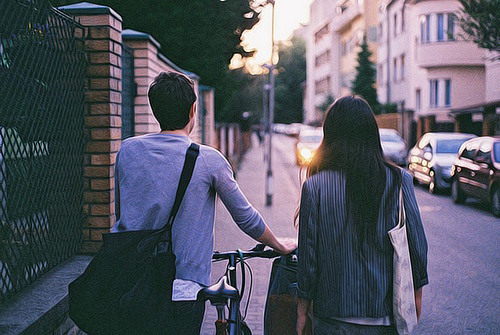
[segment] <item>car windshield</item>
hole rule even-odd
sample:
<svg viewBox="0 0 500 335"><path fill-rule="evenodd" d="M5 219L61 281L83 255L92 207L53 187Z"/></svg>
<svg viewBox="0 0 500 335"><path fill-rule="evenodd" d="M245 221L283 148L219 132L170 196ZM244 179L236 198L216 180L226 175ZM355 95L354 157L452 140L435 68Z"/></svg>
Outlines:
<svg viewBox="0 0 500 335"><path fill-rule="evenodd" d="M381 141L384 142L402 142L402 140L400 136L399 136L395 133L381 133L380 136Z"/></svg>
<svg viewBox="0 0 500 335"><path fill-rule="evenodd" d="M500 162L500 142L495 142L494 145L494 158L495 162Z"/></svg>
<svg viewBox="0 0 500 335"><path fill-rule="evenodd" d="M300 138L300 142L305 143L317 143L321 142L322 138L322 136L316 135L306 135L308 136L303 136Z"/></svg>
<svg viewBox="0 0 500 335"><path fill-rule="evenodd" d="M455 154L459 152L460 147L464 142L468 140L468 138L463 138L465 139L442 139L437 141L437 146L436 151L437 153L446 154Z"/></svg>

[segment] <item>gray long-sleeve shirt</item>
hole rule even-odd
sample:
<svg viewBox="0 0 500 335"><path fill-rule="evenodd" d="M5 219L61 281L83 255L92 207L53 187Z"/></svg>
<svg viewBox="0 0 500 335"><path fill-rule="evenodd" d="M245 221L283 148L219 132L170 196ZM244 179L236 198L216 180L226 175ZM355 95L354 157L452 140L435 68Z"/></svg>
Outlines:
<svg viewBox="0 0 500 335"><path fill-rule="evenodd" d="M239 227L252 238L258 238L263 234L265 227L262 217L249 203L241 191L233 176L232 168L222 154L211 147L200 145L200 154L197 160L192 177L173 226L173 250L176 256L176 278L193 281L203 285L209 285L214 238L215 196L218 195ZM115 171L115 181L117 221L111 232L136 230L159 229L165 225L173 205L177 188L185 158L186 151L192 141L186 136L167 134L151 134L128 139L123 142L117 156Z"/></svg>

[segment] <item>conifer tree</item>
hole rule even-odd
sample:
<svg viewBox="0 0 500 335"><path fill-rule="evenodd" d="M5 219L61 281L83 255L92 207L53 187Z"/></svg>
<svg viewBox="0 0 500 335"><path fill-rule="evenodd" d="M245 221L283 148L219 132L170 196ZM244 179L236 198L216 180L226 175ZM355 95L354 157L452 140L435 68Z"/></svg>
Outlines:
<svg viewBox="0 0 500 335"><path fill-rule="evenodd" d="M378 106L377 92L375 88L376 72L375 66L370 59L371 53L368 48L367 42L365 37L361 46L361 50L358 54L358 64L356 68L356 77L352 83L352 87L351 89L353 93L362 97L369 103L372 109L376 110Z"/></svg>

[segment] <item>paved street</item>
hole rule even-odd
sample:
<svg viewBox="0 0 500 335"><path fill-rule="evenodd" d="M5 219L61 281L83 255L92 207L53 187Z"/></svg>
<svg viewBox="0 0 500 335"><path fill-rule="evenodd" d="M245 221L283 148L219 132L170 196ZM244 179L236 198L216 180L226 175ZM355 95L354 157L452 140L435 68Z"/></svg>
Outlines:
<svg viewBox="0 0 500 335"><path fill-rule="evenodd" d="M448 195L430 195L423 187L417 187L416 192L429 244L429 264L428 268L430 284L424 288L423 315L416 334L500 334L500 296L498 287L500 246L498 242L500 237L500 221L487 211L487 206L471 200L464 205L454 205ZM280 135L274 136L273 168L275 173L273 206L268 209L265 205L264 185L265 167L263 160L263 153L254 140L254 147L246 156L237 176L240 186L250 201L261 213L276 234L280 236L292 237L296 235L293 225L293 214L297 207L299 191L298 169L295 165L294 151L293 147L294 139ZM254 277L253 293L248 313L247 320L254 334L262 334L262 319L271 263L267 260L251 260ZM232 221L226 210L219 203L217 215L215 233L215 248L219 251L250 248L256 243L242 233ZM202 334L214 334L213 323L216 317L215 309L208 304ZM214 265L212 280L214 283L225 270L225 265L219 263Z"/></svg>

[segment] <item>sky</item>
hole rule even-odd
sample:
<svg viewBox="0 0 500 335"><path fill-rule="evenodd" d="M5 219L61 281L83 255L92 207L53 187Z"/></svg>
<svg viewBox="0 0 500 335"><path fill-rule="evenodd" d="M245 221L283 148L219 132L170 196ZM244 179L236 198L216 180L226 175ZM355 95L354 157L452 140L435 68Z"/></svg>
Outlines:
<svg viewBox="0 0 500 335"><path fill-rule="evenodd" d="M252 29L243 33L242 40L242 44L247 51L256 50L254 56L246 60L246 66L249 72L253 74L257 74L261 72L261 65L269 62L271 55L271 34L272 10L271 5L267 5L260 14L260 20ZM294 30L300 27L301 24L306 24L309 20L309 7L313 0L275 0L275 41L285 41L291 38ZM235 55L232 60L230 68L236 68L244 65L239 55Z"/></svg>

